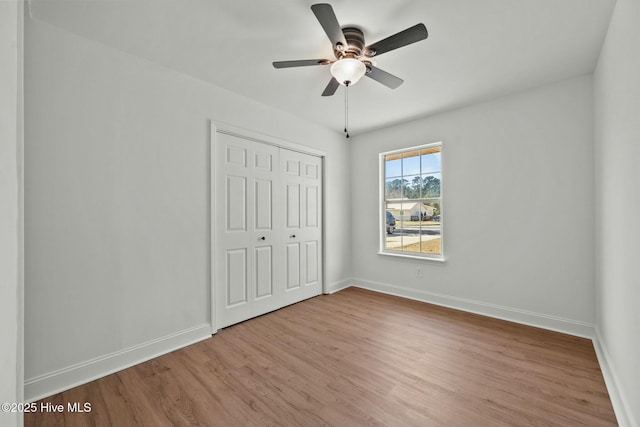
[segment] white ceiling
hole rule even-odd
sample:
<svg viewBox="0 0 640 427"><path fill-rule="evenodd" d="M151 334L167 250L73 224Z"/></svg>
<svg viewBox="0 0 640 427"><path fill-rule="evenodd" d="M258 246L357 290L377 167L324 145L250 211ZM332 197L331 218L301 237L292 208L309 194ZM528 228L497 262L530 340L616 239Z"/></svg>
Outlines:
<svg viewBox="0 0 640 427"><path fill-rule="evenodd" d="M363 29L367 45L420 22L425 24L429 32L428 39L382 55L377 60L377 66L406 80L400 88L391 90L370 79L364 78L349 90L351 133L363 132L589 72L594 69L616 0L330 0L341 26L356 25ZM306 0L30 0L30 11L33 17L235 92L339 131L343 129L344 99L342 88L332 97L319 96L330 78L328 65L275 70L270 63L275 60L333 58L330 43L309 7L317 1Z"/></svg>

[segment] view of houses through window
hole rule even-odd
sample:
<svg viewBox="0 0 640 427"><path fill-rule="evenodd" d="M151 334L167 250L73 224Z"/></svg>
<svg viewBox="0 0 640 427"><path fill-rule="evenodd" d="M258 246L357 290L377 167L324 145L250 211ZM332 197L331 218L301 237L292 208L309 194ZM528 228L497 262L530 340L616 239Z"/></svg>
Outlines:
<svg viewBox="0 0 640 427"><path fill-rule="evenodd" d="M427 257L441 258L442 253L441 170L441 143L409 148L404 151L381 154L383 166L384 182L384 193L385 225L383 229L385 234L383 251L409 255L419 255Z"/></svg>

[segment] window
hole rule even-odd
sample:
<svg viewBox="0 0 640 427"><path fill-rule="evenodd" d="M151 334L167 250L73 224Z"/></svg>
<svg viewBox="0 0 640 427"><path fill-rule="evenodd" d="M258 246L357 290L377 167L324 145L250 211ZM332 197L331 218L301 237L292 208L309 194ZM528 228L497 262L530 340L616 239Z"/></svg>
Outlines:
<svg viewBox="0 0 640 427"><path fill-rule="evenodd" d="M385 254L443 260L442 239L442 182L441 159L441 143L436 143L380 154L382 197L381 253Z"/></svg>

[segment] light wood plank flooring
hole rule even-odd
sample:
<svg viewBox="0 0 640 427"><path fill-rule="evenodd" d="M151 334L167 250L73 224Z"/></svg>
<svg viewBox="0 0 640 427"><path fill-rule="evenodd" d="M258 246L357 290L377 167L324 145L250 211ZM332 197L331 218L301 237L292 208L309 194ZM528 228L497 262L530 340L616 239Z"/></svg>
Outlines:
<svg viewBox="0 0 640 427"><path fill-rule="evenodd" d="M220 331L210 339L42 400L66 406L68 402L91 402L92 412L79 414L25 414L25 426L162 426L211 425L230 426L297 425L378 426L614 426L616 421L591 341L558 333L350 287L333 295L320 296Z"/></svg>

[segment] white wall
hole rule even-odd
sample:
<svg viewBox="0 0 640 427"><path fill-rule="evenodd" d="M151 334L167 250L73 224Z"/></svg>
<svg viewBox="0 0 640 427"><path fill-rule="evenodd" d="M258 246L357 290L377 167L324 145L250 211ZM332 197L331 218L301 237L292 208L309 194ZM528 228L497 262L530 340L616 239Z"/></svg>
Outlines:
<svg viewBox="0 0 640 427"><path fill-rule="evenodd" d="M465 108L355 137L352 143L352 204L361 208L352 212L353 268L356 284L371 288L587 336L593 334L594 314L594 286L592 80L590 76L583 76ZM378 153L438 141L443 141L443 204L445 263L399 259L377 254L379 198ZM424 278L416 277L416 266L424 267Z"/></svg>
<svg viewBox="0 0 640 427"><path fill-rule="evenodd" d="M140 345L198 328L209 321L209 174L208 118L327 151L326 281L334 287L350 276L350 265L349 220L344 211L349 202L349 148L340 135L243 97L44 24L28 20L25 38L25 101L26 105L25 166L26 277L25 364L28 398L48 393L100 373L85 367L92 364L115 370L122 351L129 349L136 355ZM102 360L111 354L113 363Z"/></svg>
<svg viewBox="0 0 640 427"><path fill-rule="evenodd" d="M640 426L640 311L638 307L640 300L640 223L640 102L640 26L640 3L636 0L618 0L594 76L596 170L597 292L597 320L598 340L602 349L601 366L608 375L608 385L620 425Z"/></svg>
<svg viewBox="0 0 640 427"><path fill-rule="evenodd" d="M21 235L20 180L21 167L19 163L21 151L21 113L20 109L21 85L21 59L22 51L21 40L22 20L19 14L23 9L19 1L2 1L0 5L0 368L0 403L20 402L22 398L22 352L20 295L21 289L19 267L21 262L20 241ZM0 425L5 426L20 425L22 420L22 414L0 411Z"/></svg>

